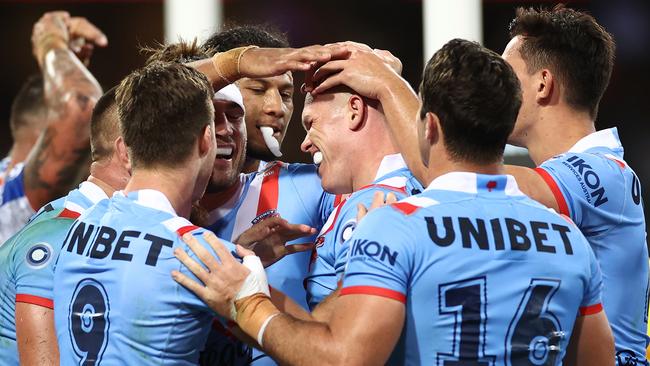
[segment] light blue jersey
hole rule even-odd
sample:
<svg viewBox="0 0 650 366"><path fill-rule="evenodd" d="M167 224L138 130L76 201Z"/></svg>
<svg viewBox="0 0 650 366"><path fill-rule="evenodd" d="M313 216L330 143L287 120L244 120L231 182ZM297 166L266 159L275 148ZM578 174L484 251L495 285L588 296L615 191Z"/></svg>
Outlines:
<svg viewBox="0 0 650 366"><path fill-rule="evenodd" d="M73 190L65 197L54 201L44 206L32 217L27 225L0 247L0 304L0 365L19 365L16 341L15 304L19 302L32 304L53 309L53 278L52 265L69 229L73 222L84 210L100 200L107 198L103 191L93 183L83 182L78 189Z"/></svg>
<svg viewBox="0 0 650 366"><path fill-rule="evenodd" d="M390 359L390 365L561 365L577 316L600 312L602 279L598 264L588 243L575 225L522 194L511 176L485 175L456 172L437 177L423 193L371 212L363 219L350 240L349 260L345 272L341 295L362 294L381 296L404 303L406 312L402 335Z"/></svg>
<svg viewBox="0 0 650 366"><path fill-rule="evenodd" d="M623 150L616 128L595 132L583 138L567 152L546 161L536 170L546 181L555 195L561 213L571 217L589 241L603 272L603 305L614 334L619 365L626 364L625 358L634 359L640 364L644 364L647 341L648 264L645 225L640 183L635 173L623 159Z"/></svg>
<svg viewBox="0 0 650 366"><path fill-rule="evenodd" d="M366 207L370 207L376 191L395 194L398 200L416 193L420 193L423 189L421 185L408 169L401 155L395 154L384 157L379 167L373 183L354 192L343 202L337 206L318 236L310 267L310 272L305 282L307 290L309 308L313 309L336 289L345 267L349 246L347 242L351 236L356 226L357 210L358 204L362 204Z"/></svg>
<svg viewBox="0 0 650 366"><path fill-rule="evenodd" d="M306 224L319 230L323 225L334 208L335 196L327 193L323 190L316 166L308 164L290 164L279 162L265 163L265 168L257 172L240 176L241 181L238 189L227 202L219 207L210 207L210 221L214 223L208 227L220 237L232 241L254 224L268 217L279 215L291 224ZM224 325L217 322L206 347L206 351L201 356L201 365L241 365L248 364L250 355L255 366L276 364L269 357L257 350L251 350L232 336ZM310 252L291 254L266 268L269 285L283 292L306 309L306 294L303 281L307 275L310 258ZM313 242L315 237L298 238L288 244ZM210 205L210 196L203 199L202 204Z"/></svg>
<svg viewBox="0 0 650 366"><path fill-rule="evenodd" d="M174 248L183 249L196 260L195 256L181 238L184 233L191 233L211 254L216 255L202 237L204 230L192 225L188 220L177 216L168 199L160 192L153 190L139 190L125 195L119 191L109 200L102 201L84 213L73 225L62 247L55 267L54 282L54 299L55 321L62 365L160 365L192 365L197 363L215 314L196 296L174 281L169 274L176 269L198 281L173 255ZM229 250L234 250L234 245L224 241Z"/></svg>
<svg viewBox="0 0 650 366"><path fill-rule="evenodd" d="M24 163L20 163L9 169L10 158L4 158L0 164L0 245L21 229L35 212L25 195L24 188Z"/></svg>

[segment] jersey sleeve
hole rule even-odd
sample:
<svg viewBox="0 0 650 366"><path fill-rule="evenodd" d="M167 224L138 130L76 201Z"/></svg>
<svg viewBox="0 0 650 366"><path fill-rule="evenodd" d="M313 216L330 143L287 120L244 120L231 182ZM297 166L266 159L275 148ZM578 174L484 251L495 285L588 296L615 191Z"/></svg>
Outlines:
<svg viewBox="0 0 650 366"><path fill-rule="evenodd" d="M580 305L580 316L595 314L602 311L602 289L603 285L601 269L590 246L586 243L585 245L589 254L589 279L583 295L583 299Z"/></svg>
<svg viewBox="0 0 650 366"><path fill-rule="evenodd" d="M534 170L544 179L551 190L558 205L560 213L570 217L580 228L584 228L585 217L593 208L602 209L616 203L623 191L624 179L618 180L622 175L621 170L617 163L600 155L589 153L567 153L548 160Z"/></svg>
<svg viewBox="0 0 650 366"><path fill-rule="evenodd" d="M199 309L204 312L214 313L215 312L196 295L179 284L179 294L182 303L191 308ZM196 227L190 233L197 239L198 243L219 261L218 255L213 250L208 242L203 237L203 235L207 230ZM179 238L177 245L188 254L189 257L196 262L202 265L202 261L197 256L181 238ZM183 274L192 280L202 285L202 283L190 270L179 261L179 272ZM220 238L221 241L231 253L235 257L235 244Z"/></svg>
<svg viewBox="0 0 650 366"><path fill-rule="evenodd" d="M24 302L53 309L53 267L59 250L72 221L71 219L55 218L40 224L36 224L17 238L15 247L14 260L15 266L14 271L16 286L16 302Z"/></svg>
<svg viewBox="0 0 650 366"><path fill-rule="evenodd" d="M371 212L362 220L349 241L350 249L348 262L345 270L341 295L362 294L381 296L405 303L409 284L409 275L412 271L415 246L413 246L412 230L408 228L406 221L393 208L385 207ZM385 230L387 223L390 223L391 230Z"/></svg>
<svg viewBox="0 0 650 366"><path fill-rule="evenodd" d="M351 197L351 200L345 204L339 223L336 227L336 245L334 269L338 280L342 279L345 268L348 261L348 256L350 245L349 241L355 231L357 224L358 204L363 204L367 209L371 206L375 191L381 191L385 194L392 193L396 195L397 201L406 197L406 195L395 190L377 187L375 188L366 190L356 197Z"/></svg>

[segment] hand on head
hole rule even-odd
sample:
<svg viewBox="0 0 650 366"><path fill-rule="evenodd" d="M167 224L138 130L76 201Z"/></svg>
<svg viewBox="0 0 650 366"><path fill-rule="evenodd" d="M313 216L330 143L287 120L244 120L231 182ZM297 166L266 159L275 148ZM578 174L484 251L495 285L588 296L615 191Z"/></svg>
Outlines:
<svg viewBox="0 0 650 366"><path fill-rule="evenodd" d="M303 92L309 92L313 94L321 93L333 87L343 85L348 87L365 97L377 100L380 89L387 77L399 76L402 69L402 62L387 50L373 49L364 44L349 41L327 45L325 47L333 47L342 48L346 51L339 54L344 57L338 58L333 58L327 62L316 65L306 72L305 83L302 88Z"/></svg>

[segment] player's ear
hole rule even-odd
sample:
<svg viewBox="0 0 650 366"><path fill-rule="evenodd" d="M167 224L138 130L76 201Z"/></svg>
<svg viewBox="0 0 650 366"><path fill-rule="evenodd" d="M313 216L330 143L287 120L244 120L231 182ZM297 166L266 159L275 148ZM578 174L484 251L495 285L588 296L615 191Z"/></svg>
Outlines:
<svg viewBox="0 0 650 366"><path fill-rule="evenodd" d="M363 99L359 96L354 94L349 97L347 105L347 111L349 130L356 131L362 128L366 118L367 110L367 106Z"/></svg>
<svg viewBox="0 0 650 366"><path fill-rule="evenodd" d="M435 113L431 112L427 112L424 119L425 137L429 144L432 145L436 144L442 137L441 133L442 133L440 126L440 119Z"/></svg>
<svg viewBox="0 0 650 366"><path fill-rule="evenodd" d="M198 142L199 154L200 157L204 157L214 151L215 147L215 139L214 124L210 123L204 127L201 135Z"/></svg>
<svg viewBox="0 0 650 366"><path fill-rule="evenodd" d="M543 69L536 73L536 79L535 81L537 86L536 95L536 99L539 104L546 104L551 97L553 90L555 86L554 77L553 73L547 69Z"/></svg>
<svg viewBox="0 0 650 366"><path fill-rule="evenodd" d="M114 148L115 154L118 160L127 171L131 173L131 163L127 147L122 136L118 136L114 142Z"/></svg>

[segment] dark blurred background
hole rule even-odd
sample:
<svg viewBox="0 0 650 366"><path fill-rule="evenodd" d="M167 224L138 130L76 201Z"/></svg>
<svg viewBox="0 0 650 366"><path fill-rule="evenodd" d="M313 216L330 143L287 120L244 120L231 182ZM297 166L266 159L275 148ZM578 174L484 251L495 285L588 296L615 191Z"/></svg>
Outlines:
<svg viewBox="0 0 650 366"><path fill-rule="evenodd" d="M105 32L109 39L109 48L96 50L89 68L105 89L112 87L131 70L142 65L145 57L139 50L140 46L151 46L164 41L163 0L114 1L9 1L0 1L0 38L3 50L0 59L2 86L0 90L0 154L5 155L12 145L8 124L11 100L27 76L39 70L31 54L30 36L33 23L47 10L66 10L75 16L84 16ZM222 0L224 23L269 23L287 33L292 46L298 46L346 40L362 41L376 48L388 49L401 59L404 65L403 75L415 88L419 84L423 65L423 49L422 2L418 0L341 0L315 1L285 0ZM644 185L644 197L647 202L650 179L650 165L646 163L650 133L646 118L650 111L650 102L643 102L646 86L650 85L650 44L650 1L610 0L565 1L569 7L588 11L613 34L617 43L616 64L610 85L601 104L597 124L598 129L617 126L626 150L625 158L636 171ZM529 1L483 0L483 35L484 45L500 54L509 40L507 28L517 6L554 6L554 1ZM306 161L309 157L299 151L299 144L305 134L299 122L303 103L301 95L296 92L293 120L283 147L285 161Z"/></svg>

